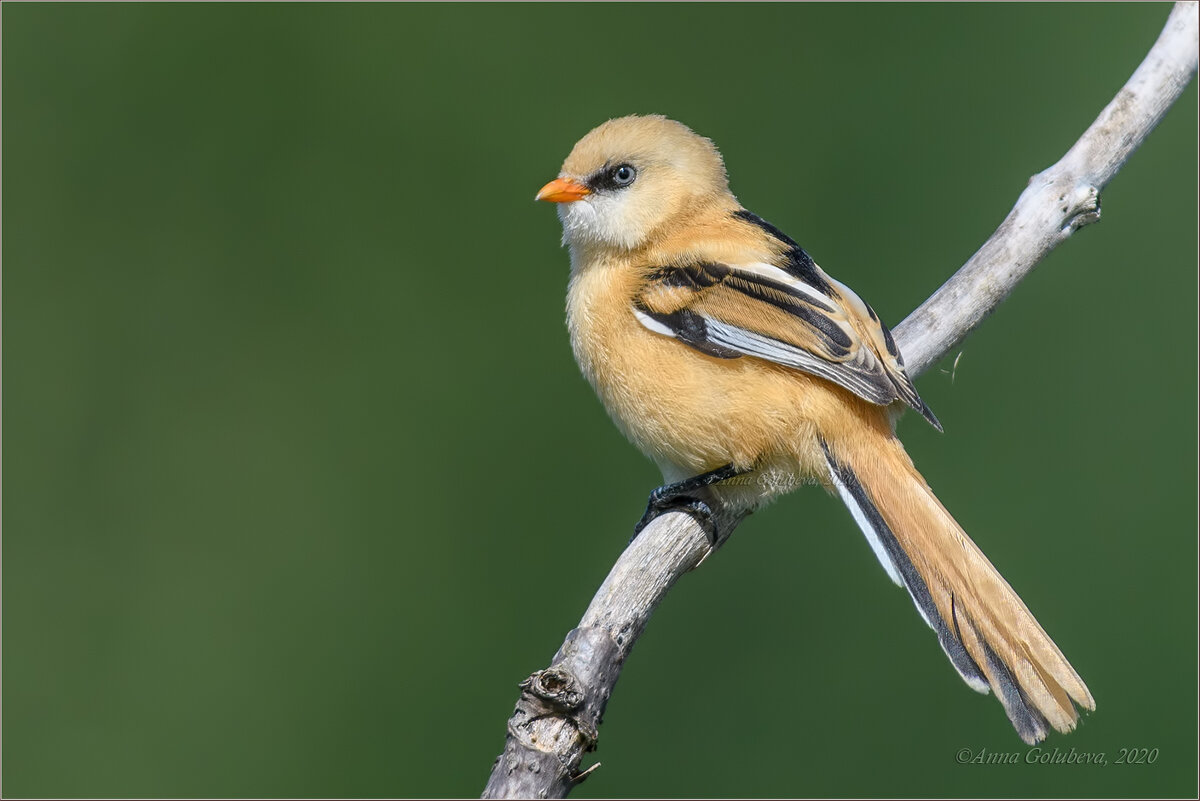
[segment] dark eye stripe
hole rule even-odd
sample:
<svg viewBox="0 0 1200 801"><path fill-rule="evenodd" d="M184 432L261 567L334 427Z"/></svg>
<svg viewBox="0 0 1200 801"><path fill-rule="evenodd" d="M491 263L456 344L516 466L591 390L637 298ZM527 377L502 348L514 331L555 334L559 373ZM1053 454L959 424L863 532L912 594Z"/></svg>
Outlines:
<svg viewBox="0 0 1200 801"><path fill-rule="evenodd" d="M634 182L637 176L637 169L629 164L622 163L614 165L607 164L587 179L586 184L593 192L614 191L625 188ZM620 181L617 176L622 169L631 171L632 175L628 180Z"/></svg>

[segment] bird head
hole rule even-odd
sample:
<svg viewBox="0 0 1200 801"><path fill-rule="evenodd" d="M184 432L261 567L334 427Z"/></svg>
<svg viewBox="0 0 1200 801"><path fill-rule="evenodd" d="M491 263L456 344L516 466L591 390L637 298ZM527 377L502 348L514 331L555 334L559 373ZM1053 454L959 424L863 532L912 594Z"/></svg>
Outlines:
<svg viewBox="0 0 1200 801"><path fill-rule="evenodd" d="M713 143L680 123L658 115L625 117L609 120L585 135L568 155L557 178L542 187L535 199L556 203L564 231L564 242L573 249L631 250L646 244L664 224L715 205L726 205L732 201L723 160Z"/></svg>

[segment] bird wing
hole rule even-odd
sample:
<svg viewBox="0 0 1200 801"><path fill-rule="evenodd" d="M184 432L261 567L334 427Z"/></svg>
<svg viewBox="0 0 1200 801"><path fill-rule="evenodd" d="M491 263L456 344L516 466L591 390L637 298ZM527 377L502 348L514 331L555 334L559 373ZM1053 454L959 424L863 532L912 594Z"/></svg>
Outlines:
<svg viewBox="0 0 1200 801"><path fill-rule="evenodd" d="M891 335L872 309L849 288L824 274L809 259L803 274L767 263L727 264L695 260L651 270L632 307L636 318L649 330L674 338L702 352L721 358L755 357L825 378L870 402L883 406L902 399L941 431L940 423L921 399L905 371L900 353Z"/></svg>

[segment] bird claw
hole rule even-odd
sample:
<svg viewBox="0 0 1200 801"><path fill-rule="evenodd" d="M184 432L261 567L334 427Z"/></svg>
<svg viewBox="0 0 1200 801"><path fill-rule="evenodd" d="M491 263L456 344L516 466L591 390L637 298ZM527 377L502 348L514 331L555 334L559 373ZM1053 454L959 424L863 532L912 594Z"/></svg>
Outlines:
<svg viewBox="0 0 1200 801"><path fill-rule="evenodd" d="M634 533L630 540L631 544L647 525L658 517L669 512L683 512L692 517L703 530L712 547L715 548L718 541L718 533L714 514L710 506L702 500L694 497L673 495L665 491L667 487L659 487L651 493L645 513L635 527Z"/></svg>

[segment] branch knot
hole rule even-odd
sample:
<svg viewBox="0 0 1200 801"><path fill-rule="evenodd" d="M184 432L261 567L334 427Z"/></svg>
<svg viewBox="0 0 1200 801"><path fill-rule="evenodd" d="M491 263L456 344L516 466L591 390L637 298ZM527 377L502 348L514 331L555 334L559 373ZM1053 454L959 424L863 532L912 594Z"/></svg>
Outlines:
<svg viewBox="0 0 1200 801"><path fill-rule="evenodd" d="M582 682L569 670L559 663L537 671L519 684L523 693L508 727L511 733L540 751L553 751L559 738L567 735L564 724L574 729L584 751L593 751L598 739L598 721L594 721L585 706L586 697ZM548 725L540 738L534 727L540 721L548 721ZM545 737L546 732L553 732L553 736Z"/></svg>
<svg viewBox="0 0 1200 801"><path fill-rule="evenodd" d="M535 709L539 716L574 711L583 703L584 695L579 688L579 682L570 672L560 666L553 666L534 673L520 684L521 689L533 696Z"/></svg>
<svg viewBox="0 0 1200 801"><path fill-rule="evenodd" d="M1063 197L1063 213L1069 216L1063 233L1068 234L1082 227L1098 221L1101 216L1101 205L1099 188L1092 184L1083 183L1076 186L1073 192Z"/></svg>

